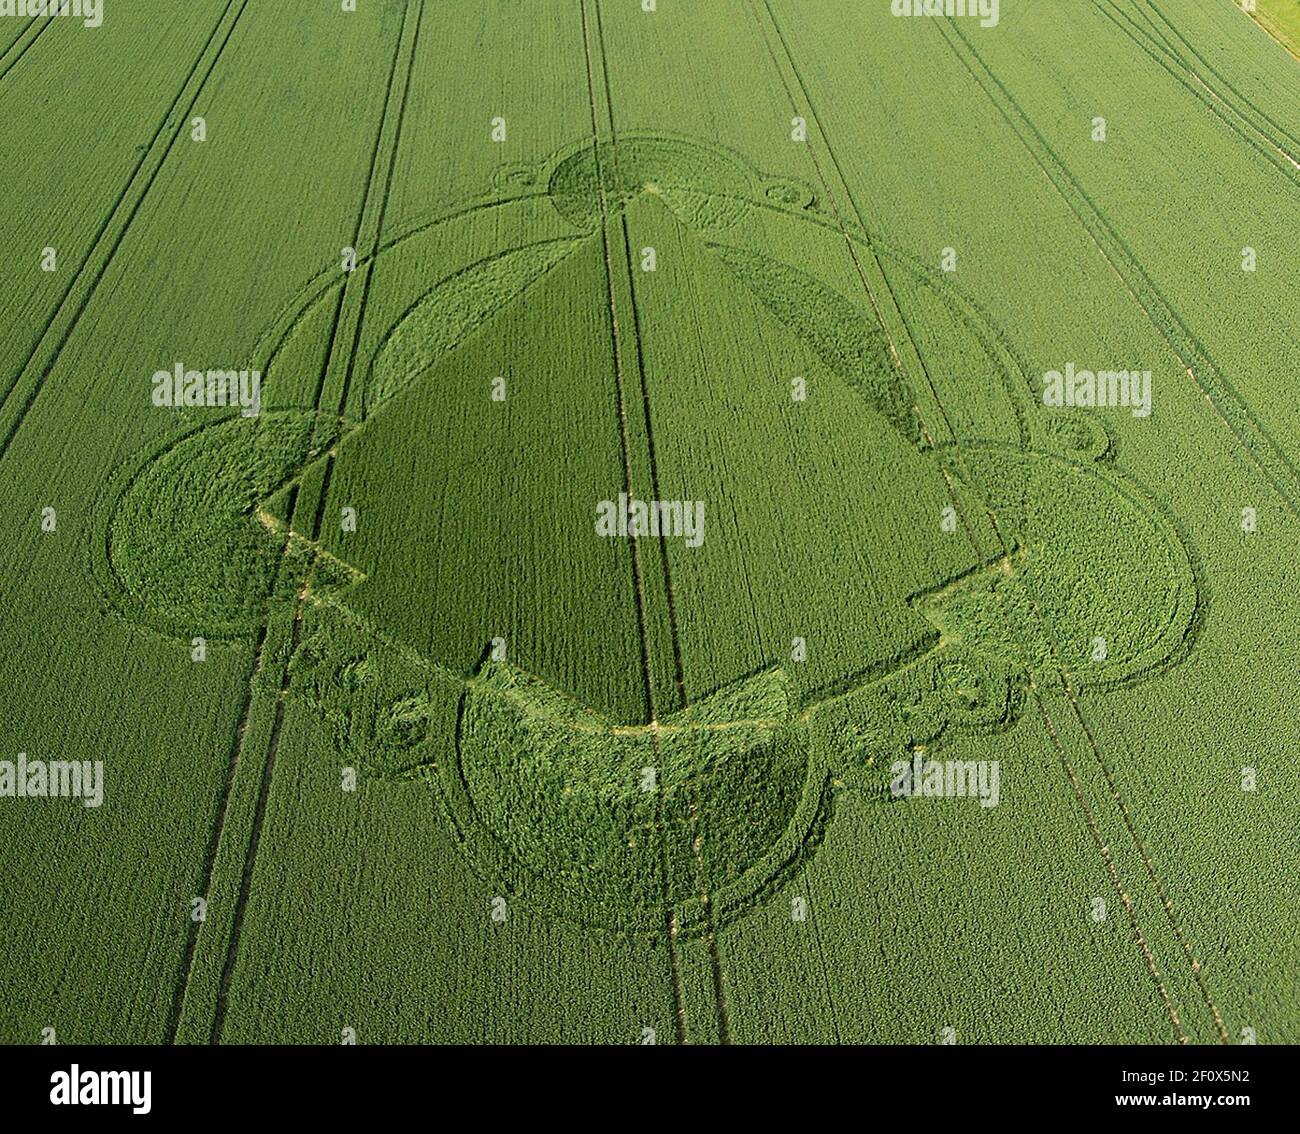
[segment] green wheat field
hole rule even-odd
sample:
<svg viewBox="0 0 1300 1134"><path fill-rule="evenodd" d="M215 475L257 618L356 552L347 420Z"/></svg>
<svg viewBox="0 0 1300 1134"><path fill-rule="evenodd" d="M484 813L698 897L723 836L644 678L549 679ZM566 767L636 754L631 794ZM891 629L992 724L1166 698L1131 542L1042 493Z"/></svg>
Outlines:
<svg viewBox="0 0 1300 1134"><path fill-rule="evenodd" d="M1218 1044L1300 1043L1300 4L1216 0L734 0L103 0L43 9L0 2L0 694L0 1042L148 1044L533 1043Z"/></svg>

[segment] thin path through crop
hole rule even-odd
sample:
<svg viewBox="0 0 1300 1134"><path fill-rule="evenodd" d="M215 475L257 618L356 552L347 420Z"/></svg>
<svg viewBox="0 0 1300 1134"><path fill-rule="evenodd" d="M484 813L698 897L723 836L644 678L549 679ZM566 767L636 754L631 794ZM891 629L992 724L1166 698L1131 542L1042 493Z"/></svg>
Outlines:
<svg viewBox="0 0 1300 1134"><path fill-rule="evenodd" d="M1295 155L1300 151L1293 143L1281 142L1251 118L1251 104L1234 91L1236 102L1214 86L1153 28L1141 26L1113 0L1093 0L1096 10L1219 118L1231 132L1262 155L1283 174L1293 186L1300 187L1300 162Z"/></svg>
<svg viewBox="0 0 1300 1134"><path fill-rule="evenodd" d="M1068 669L1061 664L1059 671L1062 688L1087 738L1091 749L1104 775L1113 800L1142 861L1175 938L1188 962L1193 979L1210 1014L1221 1042L1228 1043L1230 1038L1220 1012L1205 984L1200 963L1177 917L1172 903L1132 819L1130 809L1119 791L1108 763L1103 756L1094 731L1085 717ZM1041 149L1035 147L1024 133L1017 129L1016 133L1049 179L1071 207L1116 275L1125 283L1129 293L1155 328L1165 339L1195 381L1195 375L1157 320L1153 318L1133 285L1120 269L1117 259L1088 224L1049 166L1053 161L1069 183L1101 222L1104 231L1111 234L1124 251L1129 252L1075 180L1037 132L1014 100L992 73L960 30L953 25L952 30L979 64L994 81L1006 100L1007 106L981 81L981 87L1014 128L1016 124L1013 115L1023 121L1038 139ZM967 65L978 82L979 76L953 40L948 38L948 45ZM1258 425L1245 402L1240 402L1242 410L1253 424ZM1048 638L1055 660L1060 660L1054 644ZM1174 318L1180 328L1186 329L1175 313ZM1254 452L1247 447L1248 455L1254 456ZM1210 395L1206 393L1207 400L1214 404ZM1284 503L1291 503L1284 493ZM1150 288L1150 284L1143 276L1142 280ZM1288 508L1295 515L1295 507ZM1260 472L1268 473L1260 466Z"/></svg>
<svg viewBox="0 0 1300 1134"><path fill-rule="evenodd" d="M624 488L629 502L636 499L632 478L631 454L622 347L619 330L614 267L610 235L610 218L601 153L601 132L598 119L594 56L592 50L586 0L579 0L585 64L591 119L592 143L607 291L616 392L616 401L624 475ZM688 1021L677 941L679 930L672 907L669 885L663 785L658 783L656 807L661 835L660 851L665 933L669 957L676 1037L679 1044L687 1042ZM658 723L647 620L645 585L638 540L630 540L634 592L641 650L642 673L647 709L651 726ZM608 74L604 78L608 93Z"/></svg>
<svg viewBox="0 0 1300 1134"><path fill-rule="evenodd" d="M868 229L833 151L821 120L810 97L784 36L767 0L749 0L751 9L758 19L757 5L760 1L777 39L781 45L786 61L800 87L804 104L843 186L846 197L856 216L859 228L875 258L877 269L889 287L883 268L871 242ZM1186 1037L1171 998L1133 914L1131 900L1124 890L1107 848L1100 840L1097 845L1105 852L1103 857L1124 902L1134 920L1134 927L1138 942L1164 1003L1169 1011L1179 1042L1186 1042ZM871 292L870 286L858 260L855 245L847 228L843 223L835 194L821 167L815 152L810 146L813 163L816 168L819 179L841 227L850 255L859 269L858 273L886 336L892 340L892 335ZM1068 776L1081 803L1083 799L1076 774L1070 764L1047 706L1035 692L1043 716L1054 744L1058 749ZM1199 975L1199 965L1191 954L1190 946L1186 945L1180 930L1174 922L1175 932L1192 962L1192 970L1201 991L1222 1034L1222 1023L1216 1008L1210 1000ZM960 440L952 428L927 367L924 371L931 396L948 426L954 450L960 457L961 453ZM1148 872L1162 898L1162 902L1172 922L1172 908L1164 893L1143 845L1130 825L1130 832L1135 839L1146 863ZM1002 548L1002 561L1010 565L1010 548L996 516L986 504L985 508L989 522ZM760 19L760 25L773 57L773 62L781 73L791 99L791 104L797 114L801 107L791 88ZM1030 595L1030 605L1039 624L1039 628L1051 646L1053 658L1059 664L1059 654L1047 633L1047 626L1036 604ZM1071 688L1067 672L1062 665L1059 669L1059 677L1076 712L1082 714ZM984 559L983 550L974 538L970 523L963 523L977 558ZM920 360L921 354L908 323L903 319L903 324L915 356ZM945 471L945 476L956 510L961 514L962 508L953 491L951 481ZM1104 768L1106 763L1102 759L1093 734L1089 732L1095 755ZM1114 782L1110 780L1111 791L1127 816L1127 812L1119 798ZM1090 827L1095 827L1095 820L1090 809L1084 812ZM928 437L930 432L924 428L924 420L914 402L913 408L923 425L923 432ZM898 365L903 366L899 352L891 346L891 350ZM967 480L978 489L978 483L971 474L967 465ZM902 320L901 309L891 289L890 294ZM1094 829L1094 838L1099 837ZM966 464L965 458L961 456L962 462Z"/></svg>
<svg viewBox="0 0 1300 1134"><path fill-rule="evenodd" d="M248 0L227 0L226 6L118 196L20 368L0 398L0 457L2 461L90 302L181 134L199 97L223 55L233 33L248 4Z"/></svg>
<svg viewBox="0 0 1300 1134"><path fill-rule="evenodd" d="M0 54L0 82L11 72L49 28L56 18L52 15L45 18L45 23L36 28L41 16L33 17L30 22ZM30 34L34 28L34 34Z"/></svg>
<svg viewBox="0 0 1300 1134"><path fill-rule="evenodd" d="M1300 521L1300 472L1258 420L1208 352L1155 287L1123 240L1069 171L958 26L934 20L951 49L990 99L1079 221L1101 256L1133 300L1233 437L1240 454L1263 476L1289 514Z"/></svg>
<svg viewBox="0 0 1300 1134"><path fill-rule="evenodd" d="M1286 139L1292 151L1300 151L1300 135L1291 133L1291 128L1277 121L1267 110L1256 103L1235 85L1231 77L1218 68L1209 57L1196 47L1168 15L1156 0L1132 0L1134 4L1144 5L1143 11L1154 28L1157 20L1181 43L1193 60L1237 98L1242 106L1255 115L1277 132L1278 137Z"/></svg>
<svg viewBox="0 0 1300 1134"><path fill-rule="evenodd" d="M592 125L592 140L612 331L617 395L627 494L633 501L630 431L628 421L625 353L619 331L618 302L611 230L614 224L607 196L595 71L598 65L606 115L614 186L621 195L623 189L618 162L618 138L600 8L593 4L594 20L589 20L586 0L580 0ZM698 897L705 919L704 939L712 978L719 1043L731 1043L725 977L717 944L707 873L702 852L702 832L697 791L693 781L687 785L691 829L688 836L695 867ZM620 209L618 237L622 246L621 267L626 271L637 377L641 387L641 427L646 439L651 499L659 497L658 466L641 330L641 310L637 299L631 240L626 214ZM660 783L658 805L664 887L665 918L677 1020L678 1042L688 1041L687 1018L677 941L680 931L669 901L667 869L667 829L663 812L663 787ZM661 542L660 551L668 616L678 711L687 707L687 697L668 549ZM638 539L631 540L645 681L649 692L651 724L659 722L650 657L645 586Z"/></svg>
<svg viewBox="0 0 1300 1134"><path fill-rule="evenodd" d="M218 1043L223 1030L229 986L232 978L284 714L288 659L298 638L308 579L302 579L288 634L291 644L290 653L277 656L278 675L273 678L264 673L268 643L276 617L272 595L268 597L266 613L255 648L244 701L229 760L224 791L214 821L204 879L204 895L211 894L230 803L250 735L248 726L258 691L269 683L279 689L262 767L250 833L246 847L208 1033L209 1042ZM423 0L412 24L413 3L406 8L390 61L384 105L375 135L365 187L353 227L352 247L362 247L381 182L383 200L373 243L378 247L410 80L423 9ZM341 370L340 334L351 334L352 342L345 348L348 370L355 359L355 341L365 309L364 301L374 256L369 257L356 273L348 273L339 292L313 398L313 411L320 413L330 374ZM182 963L168 1039L176 1042L191 984L196 953L205 939L206 921L195 926ZM293 540L294 520L303 498L301 477L290 490L281 574L288 569L287 553ZM350 330L343 325L346 301L360 289L363 295ZM313 515L312 540L317 539L325 494L323 488ZM400 105L395 95L404 47L406 52L406 72L401 81ZM356 275L365 274L366 284L357 285ZM342 405L335 405L336 417L342 414ZM345 375L341 386L346 390L349 376ZM382 143L390 141L386 154Z"/></svg>
<svg viewBox="0 0 1300 1134"><path fill-rule="evenodd" d="M872 256L878 276L883 281L893 308L902 321L913 355L918 361L934 402L939 409L952 444L957 445L957 434L940 402L930 370L918 349L910 326L902 315L902 306L888 281L883 265L848 189L842 170L830 146L822 123L775 17L765 0L760 11L759 0L745 0L784 89L791 109L798 115L806 108L857 218L858 228ZM855 273L887 343L890 355L908 393L911 411L927 444L937 453L938 446L916 398L916 391L887 319L842 214L838 199L815 148L810 143L807 148L815 174L833 214L836 228L843 239ZM939 471L944 482L946 493L973 550L976 568L989 558L977 539L950 473L941 467ZM814 910L814 929L819 957L825 955L819 923ZM802 104L787 74L787 66L799 88ZM780 45L781 57L773 44L772 33ZM832 997L832 1018L837 1018Z"/></svg>
<svg viewBox="0 0 1300 1134"><path fill-rule="evenodd" d="M381 240L400 145L425 6L424 0L408 0L389 77L384 112L372 156L353 247L360 247L366 235L372 206L376 197L374 235L366 244L377 246ZM223 965L210 1042L220 1042L258 850L284 721L290 677L289 663L301 643L301 632L315 561L310 559L298 586L289 635L289 648L280 663L279 686L271 732L262 766L261 779L225 961ZM364 324L374 266L373 256L364 269L351 273L340 293L340 309L346 316L335 321L322 378L318 384L317 405L332 392L329 377L341 369L341 381L333 405L334 415L340 419L346 414L348 392L351 386L358 342ZM310 526L310 543L314 546L320 539L336 459L332 447L325 458L325 467ZM297 508L305 500L296 488L289 528L294 529ZM358 290L357 275L362 276L355 311L346 312L348 298ZM340 332L347 345L340 351Z"/></svg>

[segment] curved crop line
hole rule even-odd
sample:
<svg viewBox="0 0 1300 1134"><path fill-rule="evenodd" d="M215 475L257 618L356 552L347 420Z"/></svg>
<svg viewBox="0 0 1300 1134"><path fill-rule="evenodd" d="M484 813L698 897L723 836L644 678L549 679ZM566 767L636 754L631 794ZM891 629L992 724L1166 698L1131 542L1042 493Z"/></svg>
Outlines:
<svg viewBox="0 0 1300 1134"><path fill-rule="evenodd" d="M456 210L415 221L378 244L371 253L357 261L358 270L394 247L431 229L477 212L506 206L525 201L550 200L549 182L546 187L505 195L489 194ZM280 328L287 323L295 323L307 306L314 306L326 292L343 284L336 267L328 266L319 270L281 309L276 319L258 339L254 351L259 358L266 342L273 337L284 339L289 332ZM755 185L767 185L770 181L739 151L722 143L710 141L709 145L723 151L748 173ZM698 141L686 134L665 130L632 130L621 135L624 141L669 139L689 143ZM568 144L557 149L546 159L538 163L537 169L548 171L564 159L576 153L596 148L593 144L585 142L579 147ZM768 198L760 200L728 194L714 194L732 200L778 212L799 214L805 210L790 208ZM266 359L265 371L278 351L278 345Z"/></svg>
<svg viewBox="0 0 1300 1134"><path fill-rule="evenodd" d="M585 238L559 237L517 246L497 255L475 261L443 277L413 301L394 321L371 353L365 371L368 381L378 360L409 318L441 289L479 269L526 250L568 245L569 249L542 272L528 280L504 302L508 303L519 299L574 254ZM465 343L500 311L503 305L496 305L485 310L447 350L453 350ZM362 412L363 421L390 401L401 390L395 390L388 396L373 402L363 399ZM406 381L409 386L441 359L437 357L420 366ZM372 397L371 393L367 388L366 397Z"/></svg>
<svg viewBox="0 0 1300 1134"><path fill-rule="evenodd" d="M284 304L275 320L259 337L254 347L254 356L263 362L262 369L267 370L293 329L325 295L345 282L336 267L327 266L322 268ZM529 201L550 200L550 191L548 186L505 195L489 194L458 209L412 222L389 238L383 240L367 255L356 260L358 270L399 245L432 229L475 213ZM670 131L635 130L622 134L623 141L666 139L693 143L697 140L687 135ZM724 151L748 173L756 187L770 183L739 151L718 142L709 145ZM726 199L777 212L797 214L802 212L768 199L762 200L730 194L714 194ZM581 151L596 149L590 142L577 147L570 144L559 148L537 165L540 170L548 170L560 161ZM265 355L269 339L276 342ZM575 233L572 238L590 233Z"/></svg>
<svg viewBox="0 0 1300 1134"><path fill-rule="evenodd" d="M1114 801L1118 805L1126 827L1137 848L1176 939L1180 944L1189 963L1193 979L1213 1019L1221 1041L1230 1042L1220 1013L1201 976L1201 966L1183 932L1145 846L1132 821L1126 804L1119 792L1109 767L1101 752L1094 733L1085 718L1068 668L1062 662L1054 642L1048 637L1063 690L1088 738L1093 755L1103 771ZM1050 171L1046 156L1058 167L1058 171L1091 208L1103 231L1113 237L1128 256L1130 266L1163 305L1163 300L1147 280L1136 260L1061 161L1053 152L1005 87L984 61L955 22L941 21L939 27L951 30L994 82L1011 108L1037 140L1040 149L1036 148L1016 126L1005 105L995 97L982 81L945 30L944 37L948 45L967 67L1039 164L1069 203L1069 198ZM1094 235L1094 240L1108 261L1115 267L1104 245ZM1166 308L1180 327L1190 336L1190 332L1171 309ZM1085 219L1071 202L1071 208L1086 226ZM1115 268L1130 288L1130 293L1136 295L1126 278ZM1044 717L1050 722L1050 715L1043 704ZM1031 604L1037 611L1037 604L1031 599Z"/></svg>
<svg viewBox="0 0 1300 1134"><path fill-rule="evenodd" d="M168 434L120 464L101 484L91 508L91 522L88 527L87 554L88 573L95 583L98 595L112 613L134 628L153 632L170 644L189 641L193 627L156 614L141 620L135 594L118 572L112 544L112 526L121 504L142 476L165 456L200 433L242 419L236 411L205 421L194 422L179 432ZM205 627L206 637L220 641L246 640L254 626L210 630ZM304 469L287 477L266 495L271 496L300 480ZM306 468L320 460L319 455L309 461ZM251 508L247 514L252 519L255 513Z"/></svg>
<svg viewBox="0 0 1300 1134"><path fill-rule="evenodd" d="M244 914L249 895L284 714L288 664L284 658L278 684L280 689L262 768L249 840L245 849L243 867L218 982L208 1038L212 1044L219 1043L224 1026L228 993L238 952ZM412 7L404 8L402 28L396 39L383 110L372 151L370 169L356 224L359 239L375 184L381 141L394 96L394 83L406 35L406 26ZM175 1042L192 974L202 925L194 928L183 962L176 1010L170 1031L170 1041ZM347 289L346 285L340 294L314 402L317 412L334 352ZM214 847L209 875L204 879L205 893L210 889L218 851L225 833L225 814L234 781L232 769L212 839ZM243 718L247 720L261 680L265 656L259 644L253 660ZM291 634L290 657L301 631L302 601L296 602ZM243 751L246 732L240 731L231 757L236 770ZM287 518L290 529L300 497L295 485L288 504ZM269 607L261 627L260 642L266 642L273 614ZM390 166L388 182L400 139L400 115L392 151L386 158ZM316 518L318 526L325 498L332 461L328 465ZM404 104L415 54L413 42L402 99ZM415 24L416 43L423 10L423 0ZM313 541L319 536L318 527L313 528ZM341 403L337 412L341 415L345 408Z"/></svg>
<svg viewBox="0 0 1300 1134"><path fill-rule="evenodd" d="M958 27L950 28L968 54L963 54L946 30L942 32L948 44L997 108L1073 212L1113 272L1123 282L1129 294L1240 445L1243 455L1253 464L1295 519L1300 519L1300 472L1256 417L1209 352L1146 275L1135 255L1081 186ZM950 27L944 20L936 22L940 30ZM986 78L971 63L974 58Z"/></svg>
<svg viewBox="0 0 1300 1134"><path fill-rule="evenodd" d="M1162 647L1147 661L1120 677L1089 679L1087 688L1099 690L1130 687L1146 680L1153 674L1173 668L1189 655L1194 637L1200 633L1204 609L1201 588L1203 573L1190 541L1179 528L1171 512L1140 482L1126 471L1098 471L1099 462L1039 453L1039 459L1097 478L1107 489L1126 502L1138 516L1150 521L1158 533L1171 562L1183 569L1169 583L1171 595L1170 608L1162 627L1154 632L1157 642L1163 643L1172 627L1179 626L1177 641L1167 648ZM1005 442L974 441L966 444L966 452L997 451L1018 452ZM1062 669L1068 673L1072 672L1060 657L1052 634L1046 632L1045 637ZM979 484L972 482L971 488L983 495ZM956 452L957 445L945 447Z"/></svg>
<svg viewBox="0 0 1300 1134"><path fill-rule="evenodd" d="M522 864L500 841L475 800L460 756L465 744L465 720L472 683L467 681L458 695L454 736L455 759L439 763L431 775L421 777L434 786L458 844L477 875L486 881L502 885L506 893L525 898L562 922L615 937L666 932L674 939L681 934L706 938L768 900L804 868L820 844L833 811L834 789L832 773L809 747L809 762L799 799L778 840L738 877L716 889L707 902L698 897L681 900L670 912L671 928L664 928L659 910L629 908L612 923L592 918L584 899L555 890L535 868Z"/></svg>
<svg viewBox="0 0 1300 1134"><path fill-rule="evenodd" d="M1134 919L1134 929L1144 954L1147 959L1148 965L1163 999L1168 1009L1176 1031L1181 1042L1185 1042L1186 1037L1182 1033L1181 1026L1179 1022L1177 1013L1173 1006L1163 982L1142 936ZM1077 780L1072 769L1069 764L1067 756L1057 740L1055 727L1051 719L1050 714L1040 698L1040 704L1045 722L1053 738L1053 742L1056 743L1068 775L1072 783L1076 788L1076 795L1083 806L1091 827L1095 827L1092 820L1091 814L1083 800L1082 795L1078 788ZM768 0L763 0L764 8L766 9L768 17L781 43L787 59L795 73L798 78L798 72L794 65L793 58L773 14L770 7ZM830 147L829 142L826 137L824 129L821 125L817 117L815 109L808 96L806 88L804 88L804 99L808 106L814 120L817 124L828 153L831 157L832 161L835 161L833 149ZM989 514L989 518L995 532L1003 545L1004 555L1008 553L1006 542L996 518L986 506L986 510ZM1109 861L1108 852L1100 840L1097 832L1094 828L1093 833L1098 845L1107 861L1108 869L1110 869L1117 885L1119 885L1118 876L1114 873L1113 864ZM973 534L969 525L963 521L964 526L975 550L978 556L980 552L978 544L974 539ZM942 413L942 404L939 400L936 392L933 388L933 384L931 382L931 391ZM790 95L792 105L798 110L798 105L787 83L787 90ZM829 185L822 176L823 184L827 191L828 195L831 193ZM1031 601L1031 606L1038 614L1039 619L1041 624L1041 613L1038 613L1036 604ZM856 211L857 207L850 191L849 196L850 202ZM949 483L950 495L954 496L955 505L960 509L960 505L955 500L955 496ZM1130 908L1130 916L1132 916L1131 909L1127 900L1127 895L1123 895L1122 887L1120 887L1121 894L1126 898L1126 907ZM816 162L815 152L813 158L814 162L818 167L819 176L821 176L820 163ZM848 188L841 171L839 175L841 181ZM1063 682L1067 680L1064 672L1062 669L1061 676ZM774 52L772 52L773 62L776 63L776 57ZM864 285L866 287L866 279L864 274L862 277ZM916 350L914 338L913 340L913 349ZM1042 626L1043 632L1046 633L1046 627ZM909 337L911 337L911 332L909 327L908 329ZM972 478L971 483L976 484L977 482ZM1213 1011L1217 1020L1217 1010ZM1056 647L1052 644L1053 652ZM755 8L755 14L757 19L757 11ZM770 42L769 44L769 51L771 51ZM927 379L930 378L927 371ZM954 441L957 440L954 433ZM945 474L945 480L949 479ZM1097 753L1099 760L1101 755ZM1202 985L1202 993L1205 989ZM837 170L838 172L838 163L836 163ZM877 260L877 265L879 269L879 263ZM889 334L887 328L885 333ZM945 40L947 36L945 32Z"/></svg>
<svg viewBox="0 0 1300 1134"><path fill-rule="evenodd" d="M296 602L288 651L282 662L275 714L263 764L253 822L220 981L211 1030L211 1041L219 1044L226 1015L227 997L239 951L242 928L260 843L260 836L271 787L285 711L286 697L290 676L288 661L296 651L301 637L303 602ZM375 240L381 236L405 120L405 113L425 8L424 0L419 0L418 8L409 2L403 9L403 22L391 67L385 108L372 154L371 166L358 220L358 238L363 229L380 165L380 150L393 99L394 85L409 23L414 28L396 106L395 126L390 151L381 158L385 170L379 192ZM357 343L364 322L373 269L367 267L358 307L348 330L351 340L336 412L345 414ZM335 463L331 455L327 462L311 530L311 541L318 541ZM328 374L333 368L338 329L337 319L317 393L318 400L323 394ZM300 498L296 493L289 509L290 528ZM313 563L308 566L302 587L309 586ZM340 295L339 312L343 309L348 289Z"/></svg>
<svg viewBox="0 0 1300 1134"><path fill-rule="evenodd" d="M297 326L314 311L321 301L337 289L343 288L354 273L342 273L338 267L323 267L282 306L276 318L267 329L260 334L253 347L253 356L261 363L262 370L267 370ZM357 271L374 264L379 257L399 244L440 226L477 212L503 207L522 201L546 198L545 192L523 194L503 199L488 199L479 201L457 210L415 222L389 239L378 241L372 251L357 260ZM269 340L274 343L265 354Z"/></svg>
<svg viewBox="0 0 1300 1134"><path fill-rule="evenodd" d="M889 344L889 348L912 402L912 411L920 427L922 435L933 449L935 443L918 405L907 369L896 347L890 329L860 261L834 194L817 158L815 149L809 144L808 151L865 293ZM957 435L940 400L927 364L917 345L914 332L904 313L873 243L867 235L866 243L921 368L932 397L955 443ZM763 9L802 92L809 114L816 126L841 183L848 193L846 181L786 40L767 0L762 0ZM986 557L970 525L949 473L941 468L940 472L953 507L961 518L962 525L978 562ZM755 0L750 0L750 9L792 107L798 114L799 104L773 49ZM858 222L859 231L866 235L867 227L850 191L848 198ZM1019 402L1013 395L1012 404L1015 408ZM818 931L819 949L823 948Z"/></svg>
<svg viewBox="0 0 1300 1134"><path fill-rule="evenodd" d="M1025 360L981 304L913 255L850 223L842 227L808 207L794 207L766 198L749 198L717 191L715 197L812 224L828 232L876 247L881 256L897 261L918 277L918 281L938 296L955 301L965 309L958 315L994 359L1000 353L1013 363L1032 399L1032 383ZM347 278L332 268L322 269L298 290L269 328L260 335L253 354L269 380L273 364L299 327L313 317L322 302L344 286ZM378 245L370 254L357 260L358 269L375 263L382 254L437 227L474 213L547 197L544 191L505 198L480 201L463 209L420 220ZM1027 417L1011 374L999 374L1012 398L1011 407L1020 424L1022 438L1028 438ZM550 242L582 239L594 234L579 231L565 237L551 238ZM442 281L464 273L483 261L474 261L458 269ZM658 136L639 130L624 137L653 137Z"/></svg>
<svg viewBox="0 0 1300 1134"><path fill-rule="evenodd" d="M894 363L911 394L912 410L927 445L933 450L938 446L916 399L916 392L881 305L868 279L833 190L813 147L807 146L809 154L862 287L888 343ZM800 105L773 48L759 12L759 1L798 84L810 116L817 128L836 174L857 219L859 232L867 233L867 227L855 200L848 190L841 166L828 140L819 116L768 0L749 0L750 9L793 109L798 113ZM874 245L869 238L864 242L888 293L894 311L901 322L914 356L917 360L931 397L952 439L957 441L957 434L940 399L927 363L918 348L912 326L903 313L899 301ZM952 506L957 514L978 562L988 558L976 537L948 470L941 467L939 471ZM995 524L994 529L1003 544L1003 556L1007 554L1006 544Z"/></svg>

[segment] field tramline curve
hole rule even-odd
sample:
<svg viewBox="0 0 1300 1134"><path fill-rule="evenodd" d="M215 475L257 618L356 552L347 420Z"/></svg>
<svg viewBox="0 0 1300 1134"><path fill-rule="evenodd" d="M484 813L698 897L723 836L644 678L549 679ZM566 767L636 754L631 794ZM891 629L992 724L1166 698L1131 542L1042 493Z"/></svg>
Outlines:
<svg viewBox="0 0 1300 1134"><path fill-rule="evenodd" d="M964 439L960 454L915 432L884 345L861 316L853 334L827 322L850 302L810 274L747 248L746 229L756 215L843 238L809 215L813 194L780 188L719 148L654 134L624 132L618 167L600 160L605 143L583 142L507 179L519 192L498 208L553 209L570 233L461 267L409 302L363 367L357 403L371 407L363 424L335 412L267 410L260 420L218 419L199 425L125 471L105 496L94 543L101 585L116 610L183 641L201 630L238 639L258 632L264 602L282 605L279 636L292 659L278 687L302 695L332 723L340 750L384 775L431 785L474 864L503 888L569 921L655 936L662 933L665 892L679 933L708 935L769 897L816 847L831 810L832 779L878 784L891 756L936 743L947 730L1005 728L1018 715L1025 673L1061 647L1034 643L1032 603L1049 606L1060 625L1073 626L1081 612L1060 601L1092 567L1049 552L1063 537L1050 529L1066 483L1076 498L1082 483L1127 515L1134 552L1132 602L1151 611L1141 624L1115 627L1109 671L1091 675L1083 638L1070 658L1087 685L1134 678L1178 652L1196 611L1195 577L1180 538L1141 491L1105 466L1109 446L1088 431L1044 430L1027 407L1007 413L1003 440ZM692 237L860 396L889 444L922 451L963 496L984 479L1007 485L993 502L1014 534L1005 554L983 557L967 578L917 580L912 601L935 628L914 657L809 700L793 697L779 668L746 677L695 705L639 723L611 720L510 662L489 658L475 673L463 674L401 642L395 628L375 628L349 608L348 592L363 578L337 543L322 535L320 502L300 526L283 494L325 463L346 460L350 446L409 396L462 341L487 333L495 313L546 286L550 273L599 244L605 218L624 214L646 187ZM553 806L521 824L530 798L544 798L559 781L604 792L611 773L624 784L606 810L612 874L582 874L568 861L574 829ZM772 817L766 829L732 828L722 819L738 791ZM224 466L257 472L194 510L181 508L199 484L225 483ZM223 590L200 565L211 555L248 562L250 573ZM646 825L678 834L661 849L614 853ZM431 727L433 701L457 699L457 735L449 739ZM744 751L759 778L739 784L725 772L727 753ZM660 792L649 803L629 769L660 767ZM197 568L178 576L156 551L183 546ZM990 631L993 607L1018 610L1011 630ZM570 755L548 772L527 754L550 751ZM245 901L253 861L252 842L239 876ZM498 774L517 755L526 759L515 778ZM339 303L333 288L323 288L312 304ZM264 807L267 769L263 761L257 798ZM704 831L704 859L689 850ZM701 893L700 869L717 876ZM949 296L972 324L979 317ZM992 330L971 341L996 343ZM301 319L282 322L291 337Z"/></svg>
<svg viewBox="0 0 1300 1134"><path fill-rule="evenodd" d="M1174 915L1172 907L1101 752L1094 733L1085 718L1078 697L1078 669L1058 646L1060 619L1045 617L1043 603L1031 594L1026 604L1032 626L1025 622L1019 629L1019 644L1026 656L1036 658L1029 672L1039 669L1053 673L1086 735L1091 752L1104 773L1112 799L1118 807L1175 936L1189 965L1200 996L1211 1014L1221 1042L1227 1042L1227 1033L1218 1009L1211 998L1200 974L1200 965ZM1132 901L1126 892L1091 811L1081 793L1078 780L1038 686L1031 676L1029 683L1053 745L1059 755L1094 842L1122 900L1145 962L1167 1009L1179 1043L1187 1043L1187 1037L1154 958L1135 916ZM780 72L794 114L804 112L770 42L760 11L759 2L799 88L804 102L862 231L867 228L799 72L768 0L748 0L751 10L762 31L774 64ZM923 373L935 407L952 434L954 453L962 453L962 444L951 422L901 306L877 255L873 264L889 295L908 344ZM977 497L986 512L1004 561L1008 560L1011 545L987 488L996 481L973 475L969 462L962 458L963 473L977 485ZM839 222L863 288L891 346L891 353L901 374L907 370L893 340L880 305L856 255L847 226ZM948 490L977 559L985 554L953 491L953 481L945 477ZM1169 662L1189 651L1199 617L1193 608L1182 631L1180 648L1166 657ZM840 219L834 190L827 179L813 148L808 149L819 180ZM1034 642L1041 642L1041 652L1036 652ZM975 49L962 37L972 53ZM954 25L954 34L963 35ZM928 440L929 431L921 423Z"/></svg>

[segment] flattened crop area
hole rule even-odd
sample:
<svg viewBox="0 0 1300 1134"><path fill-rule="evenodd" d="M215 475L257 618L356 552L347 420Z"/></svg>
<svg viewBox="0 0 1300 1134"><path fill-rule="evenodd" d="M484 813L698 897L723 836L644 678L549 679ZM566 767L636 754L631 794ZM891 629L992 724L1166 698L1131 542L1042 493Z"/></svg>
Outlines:
<svg viewBox="0 0 1300 1134"><path fill-rule="evenodd" d="M0 974L0 1040L120 1043L1270 1043L1299 1041L1294 568L1300 548L1299 64L1230 1L1096 0L1059 12L1009 0L974 15L901 15L892 0L403 1L294 12L262 0L107 3L100 27L62 16L0 21L0 167L6 168L7 285L0 294L0 690Z"/></svg>

